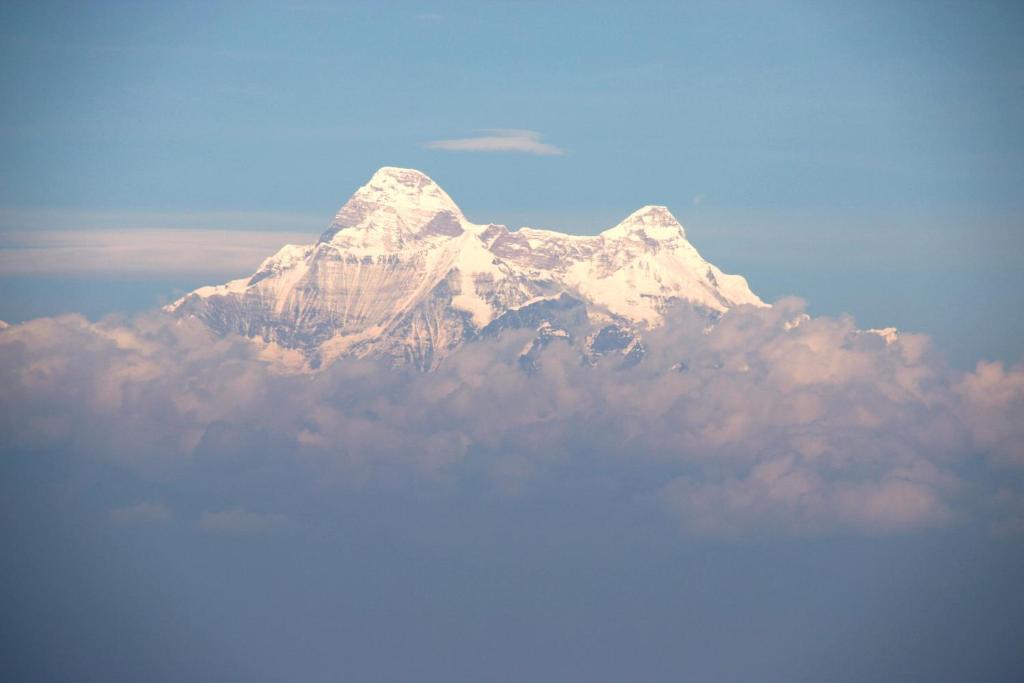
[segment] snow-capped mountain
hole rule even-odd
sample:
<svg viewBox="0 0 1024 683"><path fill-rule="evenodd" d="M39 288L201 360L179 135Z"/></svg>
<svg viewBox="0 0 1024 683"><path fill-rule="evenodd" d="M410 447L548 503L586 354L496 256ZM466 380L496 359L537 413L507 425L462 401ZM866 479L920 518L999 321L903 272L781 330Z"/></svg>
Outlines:
<svg viewBox="0 0 1024 683"><path fill-rule="evenodd" d="M644 206L616 226L592 237L527 228L511 231L503 225L471 223L436 182L417 170L383 167L347 201L315 244L283 246L249 277L195 290L165 309L178 316L196 316L218 334L236 333L302 352L313 367L341 356L382 356L423 369L435 368L450 352L473 339L495 335L506 329L527 327L539 331L531 354L553 338L573 339L574 329L586 354L592 359L613 351L633 360L643 353L638 337L644 329L659 325L668 306L687 304L700 308L712 318L739 304L764 305L741 276L726 274L703 259L686 238L684 229L664 206Z"/></svg>

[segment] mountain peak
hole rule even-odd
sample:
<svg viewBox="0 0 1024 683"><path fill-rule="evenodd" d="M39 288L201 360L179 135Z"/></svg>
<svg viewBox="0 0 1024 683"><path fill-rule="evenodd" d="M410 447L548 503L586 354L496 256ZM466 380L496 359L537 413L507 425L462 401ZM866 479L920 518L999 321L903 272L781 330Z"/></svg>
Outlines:
<svg viewBox="0 0 1024 683"><path fill-rule="evenodd" d="M331 224L321 237L321 242L343 242L350 246L382 246L388 248L398 248L404 240L414 237L423 231L450 235L461 234L460 222L464 219L462 212L448 194L427 175L414 169L385 166L376 171L366 184L359 188L338 212Z"/></svg>
<svg viewBox="0 0 1024 683"><path fill-rule="evenodd" d="M405 186L416 187L421 187L429 185L436 186L436 183L428 176L424 173L416 169L399 167L386 166L382 166L372 175L367 185L379 184L389 182L394 182Z"/></svg>
<svg viewBox="0 0 1024 683"><path fill-rule="evenodd" d="M632 237L638 237L659 240L668 240L686 237L684 228L673 215L667 207L659 205L645 205L631 214L617 225L601 233L605 238L616 239Z"/></svg>

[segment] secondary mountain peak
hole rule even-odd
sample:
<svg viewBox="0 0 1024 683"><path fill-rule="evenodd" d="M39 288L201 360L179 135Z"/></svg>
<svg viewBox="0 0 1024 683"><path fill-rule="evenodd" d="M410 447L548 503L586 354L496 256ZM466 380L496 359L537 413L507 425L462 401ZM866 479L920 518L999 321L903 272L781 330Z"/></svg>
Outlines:
<svg viewBox="0 0 1024 683"><path fill-rule="evenodd" d="M619 239L627 237L637 237L657 240L686 239L684 228L672 214L667 207L659 205L645 205L631 214L617 225L601 233L604 237L612 239Z"/></svg>
<svg viewBox="0 0 1024 683"><path fill-rule="evenodd" d="M454 236L462 233L464 217L460 209L446 192L428 176L418 170L385 166L374 173L367 183L358 189L339 211L330 225L321 237L320 242L341 243L351 247L376 247L391 250L401 249L406 242L419 236L434 235Z"/></svg>

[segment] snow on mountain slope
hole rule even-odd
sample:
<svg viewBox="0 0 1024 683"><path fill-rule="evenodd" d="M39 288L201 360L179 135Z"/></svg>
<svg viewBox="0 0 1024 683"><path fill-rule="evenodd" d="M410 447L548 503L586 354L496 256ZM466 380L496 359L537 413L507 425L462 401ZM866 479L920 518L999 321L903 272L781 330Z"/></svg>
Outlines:
<svg viewBox="0 0 1024 683"><path fill-rule="evenodd" d="M537 278L550 277L585 300L608 310L612 314L649 327L661 322L664 307L681 300L720 312L741 304L763 305L741 276L724 274L716 267L704 260L686 239L684 229L665 207L645 206L617 225L596 236L570 236L555 232L526 228L499 236L491 245L492 251Z"/></svg>
<svg viewBox="0 0 1024 683"><path fill-rule="evenodd" d="M383 167L344 204L320 239L352 252L362 251L368 253L394 252L409 248L417 242L428 241L433 238L456 237L463 233L465 220L460 209L448 195L426 175L411 169Z"/></svg>
<svg viewBox="0 0 1024 683"><path fill-rule="evenodd" d="M717 315L739 304L764 305L740 276L725 274L702 258L687 240L684 229L665 207L645 206L616 226L596 236L578 236L528 228L512 231L501 225L476 225L467 220L453 200L431 179L417 170L383 167L346 202L315 245L287 245L263 262L251 277L196 290L166 308L172 314L197 316L218 334L236 333L304 351L313 367L340 356L383 356L424 369L434 368L450 351L481 335L513 327L590 323L617 326L626 332L658 325L667 307L685 302Z"/></svg>

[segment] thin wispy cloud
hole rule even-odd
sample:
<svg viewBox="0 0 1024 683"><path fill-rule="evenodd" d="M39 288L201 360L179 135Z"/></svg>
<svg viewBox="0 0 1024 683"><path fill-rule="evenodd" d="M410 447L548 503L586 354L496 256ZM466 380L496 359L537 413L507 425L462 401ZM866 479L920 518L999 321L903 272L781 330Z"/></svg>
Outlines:
<svg viewBox="0 0 1024 683"><path fill-rule="evenodd" d="M199 528L206 533L228 535L257 535L269 533L282 529L286 524L286 519L284 515L252 512L239 508L233 508L227 510L215 512L205 512L198 523Z"/></svg>
<svg viewBox="0 0 1024 683"><path fill-rule="evenodd" d="M123 525L146 525L170 522L173 516L168 508L161 503L144 502L133 505L115 508L109 512L110 520L116 524Z"/></svg>
<svg viewBox="0 0 1024 683"><path fill-rule="evenodd" d="M102 276L128 274L165 275L169 274L244 273L258 265L268 255L285 243L308 241L307 234L278 231L163 229L117 229L113 230L45 230L0 232L0 277L65 275L86 276Z"/></svg>
<svg viewBox="0 0 1024 683"><path fill-rule="evenodd" d="M561 155L565 153L564 149L542 141L542 134L535 131L519 129L483 129L482 134L474 137L438 140L426 142L422 145L428 149L463 152L514 152L546 156Z"/></svg>

